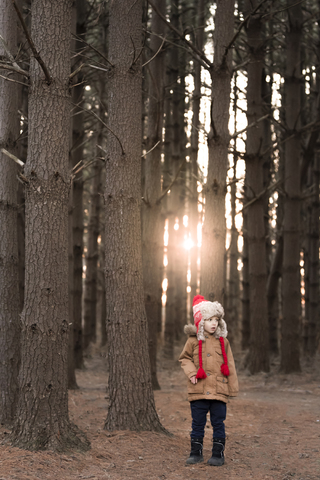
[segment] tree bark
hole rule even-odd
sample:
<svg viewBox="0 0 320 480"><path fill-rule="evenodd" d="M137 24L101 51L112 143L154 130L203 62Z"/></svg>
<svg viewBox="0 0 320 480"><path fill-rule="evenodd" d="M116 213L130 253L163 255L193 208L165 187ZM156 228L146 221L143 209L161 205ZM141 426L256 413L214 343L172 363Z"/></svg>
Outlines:
<svg viewBox="0 0 320 480"><path fill-rule="evenodd" d="M188 313L188 320L193 321L192 308L192 300L197 293L198 279L198 249L197 230L200 219L198 208L198 160L199 140L200 118L201 86L201 65L199 61L194 60L194 88L192 98L192 110L193 116L192 120L191 135L190 167L191 171L190 180L190 203L189 222L191 235L191 239L193 243L190 253L191 287L191 307ZM205 20L206 0L195 0L194 4L196 11L196 22L197 27L195 31L195 45L201 52L204 46L205 28L206 23Z"/></svg>
<svg viewBox="0 0 320 480"><path fill-rule="evenodd" d="M173 359L174 355L174 343L176 336L177 321L184 317L177 314L181 305L186 298L184 294L182 299L181 290L181 249L182 245L179 242L179 234L175 227L177 218L180 230L182 226L183 206L181 199L181 170L179 175L175 182L171 186L170 191L166 198L166 213L168 220L168 238L167 255L168 263L166 271L166 276L168 281L167 296L164 339L164 352L166 357ZM164 188L168 187L179 172L179 168L183 158L183 151L181 134L181 116L183 122L184 102L184 93L180 83L178 83L180 57L178 49L175 47L170 49L168 57L168 67L169 71L167 79L168 83L171 87L167 105L166 116L166 134L165 163L166 171L164 177ZM179 27L179 1L176 1L171 7L170 18L173 25L177 28ZM173 43L177 41L175 34L172 39Z"/></svg>
<svg viewBox="0 0 320 480"><path fill-rule="evenodd" d="M1 387L0 404L0 424L12 424L16 412L18 393L18 373L20 353L19 349L20 325L19 315L20 309L18 258L17 201L17 169L14 161L1 152L2 148L16 155L16 140L18 136L19 126L17 97L18 99L17 85L0 77L0 226L0 359L0 383ZM12 55L17 53L17 26L15 12L10 0L0 0L0 31ZM6 53L0 41L0 57L6 57Z"/></svg>
<svg viewBox="0 0 320 480"><path fill-rule="evenodd" d="M109 127L107 143L105 200L106 212L105 237L107 328L109 347L109 375L108 390L110 402L105 426L106 430L141 430L164 431L156 412L152 390L148 344L147 322L144 304L142 269L140 205L141 203L141 78L142 0L125 0L110 3L108 40L109 52L108 57L113 65L109 78L107 107Z"/></svg>
<svg viewBox="0 0 320 480"><path fill-rule="evenodd" d="M11 438L13 445L32 450L49 449L62 452L74 448L86 450L90 444L75 425L71 424L68 415L67 370L69 313L68 308L68 201L70 185L70 176L68 166L70 107L69 100L71 0L33 0L31 9L32 21L31 36L50 73L51 81L47 81L36 59L31 57L30 72L29 117L29 145L27 161L25 168L26 186L26 263L25 302L22 314L21 363L19 378L20 393L17 413Z"/></svg>
<svg viewBox="0 0 320 480"><path fill-rule="evenodd" d="M211 70L212 92L211 117L211 125L208 140L209 158L207 182L205 190L206 196L205 216L202 233L201 278L201 292L208 301L216 300L224 304L225 286L225 274L226 234L225 211L226 179L227 175L229 135L228 127L231 81L231 50L225 55L227 46L233 37L234 14L234 0L217 0L216 4L214 40L214 64Z"/></svg>
<svg viewBox="0 0 320 480"><path fill-rule="evenodd" d="M96 344L97 312L98 282L98 269L99 249L98 238L100 231L99 223L101 186L102 163L100 160L95 162L91 169L91 181L90 190L88 224L86 264L86 272L84 290L84 331L83 345L86 349L91 342ZM99 125L99 133L97 138L95 138L95 142L99 145L103 144L102 137L102 129ZM104 110L100 107L98 113L100 118L104 118ZM101 100L103 93L101 90L100 95Z"/></svg>
<svg viewBox="0 0 320 480"><path fill-rule="evenodd" d="M147 152L152 150L146 157L144 173L145 173L145 181L142 230L143 252L143 271L145 302L149 335L149 351L151 367L152 386L154 390L160 389L157 374L156 362L157 358L157 340L158 326L161 321L161 287L163 264L163 225L161 217L161 205L159 200L161 193L161 152L163 117L164 91L164 53L162 50L148 66L149 80L149 98L147 140L146 146ZM158 51L162 42L161 38L165 33L164 23L157 13L153 10L151 24L150 54L152 58ZM158 0L156 4L162 14L166 14L166 0Z"/></svg>
<svg viewBox="0 0 320 480"><path fill-rule="evenodd" d="M83 267L83 186L82 172L73 179L73 211L72 218L73 228L72 232L73 244L73 324L74 360L75 368L83 368L83 342L82 319ZM75 82L77 84L72 90L72 100L75 105L79 105L80 108L74 106L72 122L72 146L71 153L73 166L77 166L84 157L84 150L83 146L84 136L84 113L81 109L84 94L83 73L80 71ZM86 32L86 0L77 0L77 13L76 34L82 38ZM80 51L83 46L81 42L76 42L76 52Z"/></svg>
<svg viewBox="0 0 320 480"><path fill-rule="evenodd" d="M288 373L300 371L299 338L301 305L300 300L300 197L300 139L296 131L300 118L300 79L301 61L300 54L302 30L302 13L301 4L296 4L295 0L288 0L288 22L286 39L287 51L287 57L285 83L285 114L287 130L288 139L286 143L285 156L285 175L284 184L285 194L283 232L283 272L282 276L283 316L281 327L281 369L284 373Z"/></svg>
<svg viewBox="0 0 320 480"><path fill-rule="evenodd" d="M263 159L260 152L263 141L263 127L261 122L254 128L248 128L246 146L246 191L248 200L256 199L247 209L247 231L249 258L250 310L250 340L248 360L249 369L252 374L261 371L269 371L268 314L267 310L266 287L267 276L266 263L266 247L263 198L255 198L263 189ZM250 62L247 68L248 79L247 90L247 118L248 124L252 124L262 117L262 100L261 89L263 69L263 48L262 23L259 15L251 16L246 29ZM256 2L247 1L245 15L247 15L256 4Z"/></svg>

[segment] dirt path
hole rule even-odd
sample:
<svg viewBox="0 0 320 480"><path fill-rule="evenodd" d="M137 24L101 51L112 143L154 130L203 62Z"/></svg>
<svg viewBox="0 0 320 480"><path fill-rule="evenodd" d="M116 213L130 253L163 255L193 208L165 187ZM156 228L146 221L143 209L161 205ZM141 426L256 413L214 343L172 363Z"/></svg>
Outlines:
<svg viewBox="0 0 320 480"><path fill-rule="evenodd" d="M159 380L163 390L155 392L156 406L163 425L172 433L173 437L150 433L115 432L109 433L103 430L107 404L105 389L106 385L105 360L99 356L87 362L87 370L79 372L77 376L80 389L69 393L70 415L74 422L87 433L93 448L86 454L73 454L33 453L6 446L0 446L0 480L52 479L57 480L89 479L96 480L108 479L117 480L127 479L156 480L203 480L215 478L221 480L251 479L258 480L320 480L320 378L319 359L316 368L306 368L304 374L287 376L274 374L263 374L253 377L241 374L240 379L241 394L229 403L226 425L227 436L226 461L224 467L212 467L202 464L195 466L185 466L185 460L189 454L190 408L186 399L185 378L177 363L159 372ZM206 431L204 450L205 459L210 458L211 440L211 428ZM2 427L0 431L0 439L5 438L6 430Z"/></svg>

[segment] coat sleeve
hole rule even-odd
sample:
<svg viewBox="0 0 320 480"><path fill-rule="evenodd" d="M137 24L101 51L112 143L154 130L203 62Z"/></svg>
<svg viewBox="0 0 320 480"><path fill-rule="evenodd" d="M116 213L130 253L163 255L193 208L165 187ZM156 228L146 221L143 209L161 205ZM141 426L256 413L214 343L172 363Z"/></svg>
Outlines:
<svg viewBox="0 0 320 480"><path fill-rule="evenodd" d="M194 363L193 359L194 339L191 337L189 337L179 358L180 363L181 361L181 366L184 372L189 379L197 374L197 369Z"/></svg>
<svg viewBox="0 0 320 480"><path fill-rule="evenodd" d="M235 364L231 348L229 341L227 341L226 350L226 352L228 360L229 371L230 373L228 378L229 390L229 396L233 397L238 395L239 390L239 386L238 381Z"/></svg>

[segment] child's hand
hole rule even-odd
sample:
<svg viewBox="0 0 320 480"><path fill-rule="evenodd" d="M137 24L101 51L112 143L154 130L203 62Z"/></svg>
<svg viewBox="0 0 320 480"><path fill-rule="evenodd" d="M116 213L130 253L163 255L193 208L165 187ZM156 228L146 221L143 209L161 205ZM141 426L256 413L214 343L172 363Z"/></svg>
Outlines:
<svg viewBox="0 0 320 480"><path fill-rule="evenodd" d="M190 379L190 380L192 384L196 384L197 383L197 379L196 376L192 376Z"/></svg>

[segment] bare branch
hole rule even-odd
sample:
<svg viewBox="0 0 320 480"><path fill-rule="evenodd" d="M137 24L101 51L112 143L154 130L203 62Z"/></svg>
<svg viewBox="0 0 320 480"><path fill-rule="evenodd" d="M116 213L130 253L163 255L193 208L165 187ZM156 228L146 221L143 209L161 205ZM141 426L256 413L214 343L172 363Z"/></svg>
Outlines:
<svg viewBox="0 0 320 480"><path fill-rule="evenodd" d="M123 155L125 155L125 151L124 150L121 142L118 136L113 132L111 128L106 125L106 124L94 111L85 109L79 105L77 105L72 102L71 102L72 104L81 110L88 113L92 115L107 128L108 131L110 131L118 141L121 148L122 154Z"/></svg>
<svg viewBox="0 0 320 480"><path fill-rule="evenodd" d="M283 180L282 178L277 181L273 183L263 190L257 195L242 207L242 209L235 214L237 215L243 212L244 208L245 209L257 201L261 198L268 192L273 190L284 181Z"/></svg>
<svg viewBox="0 0 320 480"><path fill-rule="evenodd" d="M97 144L95 145L106 155L109 153L101 146Z"/></svg>
<svg viewBox="0 0 320 480"><path fill-rule="evenodd" d="M81 64L76 70L69 75L69 81L71 81L81 70L86 64Z"/></svg>
<svg viewBox="0 0 320 480"><path fill-rule="evenodd" d="M160 139L149 151L142 155L140 156L143 158L145 157L151 152L159 145L160 141Z"/></svg>
<svg viewBox="0 0 320 480"><path fill-rule="evenodd" d="M35 59L36 59L43 71L45 75L46 79L48 85L50 85L52 81L52 79L48 70L46 66L36 48L30 36L22 15L17 5L16 4L15 0L12 0L13 5L16 11L21 24L25 34L27 40L29 44Z"/></svg>
<svg viewBox="0 0 320 480"><path fill-rule="evenodd" d="M12 64L18 71L20 73L24 75L29 76L28 72L20 68L20 67L16 62L14 57L11 53L8 47L4 38L0 35L0 39L6 52L8 57Z"/></svg>
<svg viewBox="0 0 320 480"><path fill-rule="evenodd" d="M209 59L208 59L204 53L196 48L192 43L188 41L182 33L177 29L164 17L155 4L151 0L147 0L153 9L158 15L166 24L170 29L176 33L179 37L181 39L190 47L193 52L205 62L205 67L211 69L213 66Z"/></svg>
<svg viewBox="0 0 320 480"><path fill-rule="evenodd" d="M18 158L14 155L3 148L1 148L1 152L7 156L8 157L15 161L18 165L24 167L25 164Z"/></svg>
<svg viewBox="0 0 320 480"><path fill-rule="evenodd" d="M160 52L166 40L166 38L164 37L162 42L158 50L153 57L149 59L146 63L142 65L142 69L144 67L153 61Z"/></svg>
<svg viewBox="0 0 320 480"><path fill-rule="evenodd" d="M14 79L12 79L8 77L1 75L0 76L0 77L8 81L9 81L25 86L29 87L30 85L19 81Z"/></svg>
<svg viewBox="0 0 320 480"><path fill-rule="evenodd" d="M166 189L163 193L159 198L156 203L159 204L168 192L172 187L176 181L186 161L186 159L184 159L179 167L177 172L173 180L169 186Z"/></svg>
<svg viewBox="0 0 320 480"><path fill-rule="evenodd" d="M29 78L30 76L28 72L24 70L19 67L17 68L14 66L9 65L5 64L4 64L0 62L0 70L3 69L7 70L24 75L25 77Z"/></svg>
<svg viewBox="0 0 320 480"><path fill-rule="evenodd" d="M269 114L267 114L265 115L249 125L243 129L234 133L234 134L230 136L230 139L233 139L237 137L248 130L249 129L255 126L262 121L269 117Z"/></svg>
<svg viewBox="0 0 320 480"><path fill-rule="evenodd" d="M79 41L80 41L86 45L97 53L112 67L114 67L114 66L108 59L105 55L104 55L98 50L90 44L88 43L83 39L77 35L75 34L71 34Z"/></svg>
<svg viewBox="0 0 320 480"><path fill-rule="evenodd" d="M227 46L224 53L221 64L222 63L223 64L227 56L228 52L233 45L235 41L239 35L242 29L247 22L250 17L255 14L266 1L269 1L267 0L262 0L256 7L256 8L252 10L242 22L241 22L239 27L237 31L234 35L230 42Z"/></svg>

